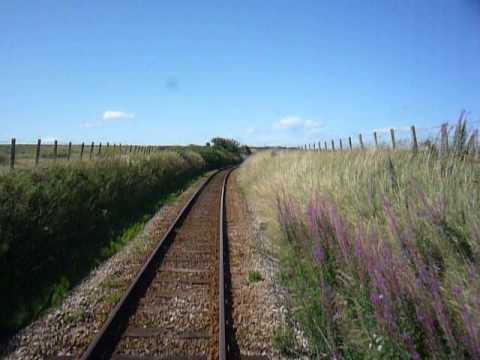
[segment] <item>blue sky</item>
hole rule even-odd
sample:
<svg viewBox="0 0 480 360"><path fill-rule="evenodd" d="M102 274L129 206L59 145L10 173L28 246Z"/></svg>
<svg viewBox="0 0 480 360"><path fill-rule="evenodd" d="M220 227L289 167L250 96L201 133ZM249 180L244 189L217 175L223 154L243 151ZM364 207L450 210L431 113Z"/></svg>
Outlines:
<svg viewBox="0 0 480 360"><path fill-rule="evenodd" d="M213 136L229 136L251 144L285 144L292 145L390 127L403 128L411 124L426 128L456 119L461 109L467 109L471 120L480 121L480 1L474 0L281 1L259 0L225 1L141 1L5 0L0 2L0 141L14 136L21 140L32 141L38 138L80 141L104 141L128 143L173 144L203 143Z"/></svg>

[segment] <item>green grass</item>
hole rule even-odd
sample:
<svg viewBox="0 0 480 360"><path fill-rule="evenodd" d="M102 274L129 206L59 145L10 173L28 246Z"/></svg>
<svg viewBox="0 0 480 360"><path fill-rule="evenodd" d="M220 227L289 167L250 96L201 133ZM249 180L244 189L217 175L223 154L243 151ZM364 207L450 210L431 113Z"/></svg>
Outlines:
<svg viewBox="0 0 480 360"><path fill-rule="evenodd" d="M248 275L247 276L247 281L252 284L263 280L262 276L261 275L258 271L249 271Z"/></svg>
<svg viewBox="0 0 480 360"><path fill-rule="evenodd" d="M282 355L287 357L291 357L295 348L295 339L294 334L290 326L282 326L274 330L272 337L272 349L276 352Z"/></svg>
<svg viewBox="0 0 480 360"><path fill-rule="evenodd" d="M7 154L0 153L0 166L5 165L9 164L8 163L8 158Z"/></svg>
<svg viewBox="0 0 480 360"><path fill-rule="evenodd" d="M281 278L291 295L293 312L309 341L311 357L334 356L346 358L408 358L412 357L465 358L479 356L480 290L480 165L478 156L472 152L466 135L455 135L454 147L447 151L435 143L427 150L414 154L408 151L300 152L259 152L246 161L239 172L240 185L265 225L264 231L269 239L273 239L281 262Z"/></svg>

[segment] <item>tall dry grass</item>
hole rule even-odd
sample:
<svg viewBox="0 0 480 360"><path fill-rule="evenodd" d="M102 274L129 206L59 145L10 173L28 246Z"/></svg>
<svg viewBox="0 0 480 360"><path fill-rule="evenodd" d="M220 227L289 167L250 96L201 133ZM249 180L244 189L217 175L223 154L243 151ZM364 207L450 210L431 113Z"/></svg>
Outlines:
<svg viewBox="0 0 480 360"><path fill-rule="evenodd" d="M292 295L296 316L310 341L312 356L339 358L480 358L480 278L478 274L480 267L480 163L467 149L468 141L455 132L456 146L448 152L435 144L427 151L416 154L405 151L365 151L320 153L295 151L258 153L246 161L239 175L239 181L249 200L265 223L267 235L276 240L282 267L282 279Z"/></svg>

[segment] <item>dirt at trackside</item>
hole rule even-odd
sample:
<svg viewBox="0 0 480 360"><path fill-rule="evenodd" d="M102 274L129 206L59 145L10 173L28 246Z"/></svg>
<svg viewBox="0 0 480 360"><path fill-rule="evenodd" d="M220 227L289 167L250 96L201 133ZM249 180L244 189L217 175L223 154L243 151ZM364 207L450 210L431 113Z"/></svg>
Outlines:
<svg viewBox="0 0 480 360"><path fill-rule="evenodd" d="M233 320L233 329L235 337L237 355L263 355L269 358L279 358L272 348L272 337L275 331L280 325L284 316L279 294L281 290L276 286L277 264L262 253L262 240L260 232L256 227L254 220L249 212L245 199L241 196L237 182L237 171L233 171L228 181L226 195L226 215L229 256L229 262L231 277Z"/></svg>

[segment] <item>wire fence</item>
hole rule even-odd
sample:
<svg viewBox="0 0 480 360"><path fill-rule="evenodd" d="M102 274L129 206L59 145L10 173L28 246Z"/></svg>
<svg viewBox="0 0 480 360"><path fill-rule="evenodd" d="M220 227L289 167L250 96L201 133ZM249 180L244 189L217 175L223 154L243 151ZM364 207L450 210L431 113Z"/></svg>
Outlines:
<svg viewBox="0 0 480 360"><path fill-rule="evenodd" d="M12 138L8 140L0 139L0 172L4 172L9 169L26 168L51 165L61 161L91 161L108 158L123 158L128 159L133 156L148 156L158 151L176 148L175 146L121 144L105 142L73 143L48 139L44 140L38 138L37 142ZM377 129L362 132L354 136L335 138L324 138L313 143L303 144L297 148L302 150L331 151L380 149L420 151L430 147L434 144L439 144L444 147L454 143L457 125L442 124L437 126L429 127L415 127L417 126L382 129ZM479 154L479 142L478 129L471 124L480 124L480 121L469 121L468 138L468 144L470 151Z"/></svg>
<svg viewBox="0 0 480 360"><path fill-rule="evenodd" d="M366 132L362 132L354 136L332 138L325 138L313 143L309 143L298 146L299 150L331 151L354 150L406 150L421 151L431 147L433 145L445 142L447 147L455 142L456 129L459 125L454 125L442 124L442 125L430 127L417 127L413 125L409 127L381 129L376 129ZM466 142L470 149L478 153L479 149L479 142L478 129L471 124L480 123L480 121L469 122L470 128L466 130Z"/></svg>
<svg viewBox="0 0 480 360"><path fill-rule="evenodd" d="M51 165L61 161L91 161L109 158L128 158L132 156L148 156L156 152L170 148L172 146L146 145L130 145L121 144L96 142L75 144L71 142L61 142L56 140L50 141L43 141L39 138L36 143L25 141L21 141L14 138L8 140L0 140L0 173L9 169L26 168Z"/></svg>

